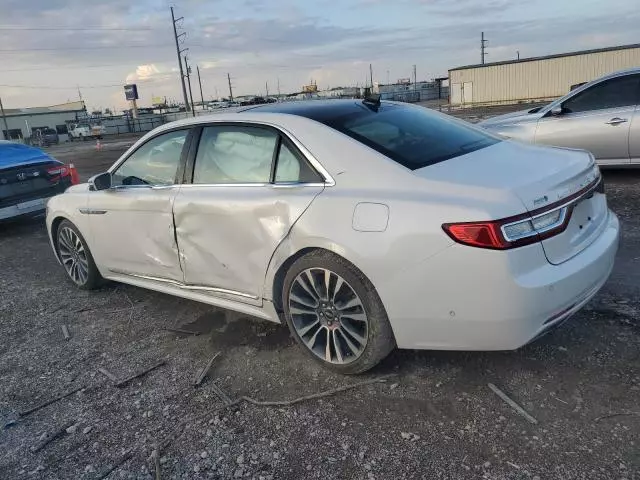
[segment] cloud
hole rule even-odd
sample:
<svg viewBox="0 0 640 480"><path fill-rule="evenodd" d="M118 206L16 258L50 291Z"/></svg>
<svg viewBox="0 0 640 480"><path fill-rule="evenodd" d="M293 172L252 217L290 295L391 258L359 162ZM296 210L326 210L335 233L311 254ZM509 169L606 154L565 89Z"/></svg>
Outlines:
<svg viewBox="0 0 640 480"><path fill-rule="evenodd" d="M512 59L518 49L523 57L634 42L640 14L633 0L620 0L614 13L602 3L574 12L551 0L539 0L535 5L519 0L458 0L397 0L391 3L380 0L321 0L317 3L303 3L290 0L269 0L268 7L256 0L182 0L176 4L176 15L185 17L181 27L188 33L181 48L189 48L190 65L199 65L206 97L227 91L226 73L230 73L236 94L249 94L264 90L266 81L272 90L279 78L282 91L295 91L312 78L332 86L361 84L368 75L369 62L374 66L374 80L386 81L386 70L390 70L390 79L409 76L413 63L418 65L418 77L426 78L443 75L451 67L478 62L480 31L487 33L489 61ZM105 104L122 97L122 83L138 82L144 99L154 94L181 97L173 32L169 15L169 0L112 0L97 2L82 0L4 0L1 25L14 29L0 29L1 84L48 85L57 88L39 90L3 89L3 100L12 107L58 103L77 96L76 86L117 85L112 88L83 88L82 93L90 104ZM35 30L15 30L18 26Z"/></svg>

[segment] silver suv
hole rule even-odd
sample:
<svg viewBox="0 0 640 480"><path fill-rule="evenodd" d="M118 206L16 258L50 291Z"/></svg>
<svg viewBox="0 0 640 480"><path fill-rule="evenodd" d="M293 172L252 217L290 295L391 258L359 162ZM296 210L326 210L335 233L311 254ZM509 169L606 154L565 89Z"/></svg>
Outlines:
<svg viewBox="0 0 640 480"><path fill-rule="evenodd" d="M545 106L499 116L483 121L479 125L490 131L512 138L529 142L589 150L593 154L600 165L612 165L619 166L640 165L640 67L610 74L580 86L561 98Z"/></svg>

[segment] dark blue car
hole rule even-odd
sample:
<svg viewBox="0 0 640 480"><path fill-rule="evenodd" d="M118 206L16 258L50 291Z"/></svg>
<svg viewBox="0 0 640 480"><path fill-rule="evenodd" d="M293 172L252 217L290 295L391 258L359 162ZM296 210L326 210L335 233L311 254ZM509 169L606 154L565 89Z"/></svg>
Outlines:
<svg viewBox="0 0 640 480"><path fill-rule="evenodd" d="M17 143L0 140L0 221L21 216L38 214L45 210L47 198L63 192L66 188L73 184L76 177L72 167L64 164L37 148Z"/></svg>

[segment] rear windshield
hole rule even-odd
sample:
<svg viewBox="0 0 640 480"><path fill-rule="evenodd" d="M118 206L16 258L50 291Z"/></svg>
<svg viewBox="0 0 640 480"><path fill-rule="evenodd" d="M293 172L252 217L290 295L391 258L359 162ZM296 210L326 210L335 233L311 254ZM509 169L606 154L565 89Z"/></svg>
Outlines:
<svg viewBox="0 0 640 480"><path fill-rule="evenodd" d="M378 109L366 106L343 116L319 120L327 125L357 140L412 170L418 169L481 149L497 143L499 139L462 122L433 112L426 108L383 103Z"/></svg>

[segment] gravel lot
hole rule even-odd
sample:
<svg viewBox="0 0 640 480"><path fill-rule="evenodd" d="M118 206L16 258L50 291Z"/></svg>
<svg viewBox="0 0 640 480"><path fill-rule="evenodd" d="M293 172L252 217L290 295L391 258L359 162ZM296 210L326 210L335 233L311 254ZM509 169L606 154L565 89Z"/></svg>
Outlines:
<svg viewBox="0 0 640 480"><path fill-rule="evenodd" d="M640 479L640 172L612 171L605 173L610 204L623 221L623 239L614 273L603 291L566 325L519 351L486 353L397 351L371 373L358 377L341 377L327 372L303 355L283 327L197 303L125 285L112 284L92 293L74 289L50 250L42 218L0 226L3 272L0 282L0 478L79 479L115 478L390 479L410 478L495 479ZM106 169L134 139L105 140L103 150L96 152L92 143L64 145L50 149L56 157L76 163L83 178ZM367 380L384 380L290 406L260 406L243 401L225 409L225 395L233 400L247 395L257 400L289 400ZM534 425L516 413L487 386L493 382L539 422ZM165 364L119 388L98 369L106 369L120 381L160 362ZM221 352L201 386L193 387L193 378L216 352ZM78 388L78 392L29 414L18 416L32 407ZM199 331L197 336L170 332L168 327ZM71 339L63 337L62 326L67 326ZM157 465L151 456L158 449Z"/></svg>

